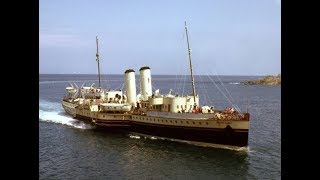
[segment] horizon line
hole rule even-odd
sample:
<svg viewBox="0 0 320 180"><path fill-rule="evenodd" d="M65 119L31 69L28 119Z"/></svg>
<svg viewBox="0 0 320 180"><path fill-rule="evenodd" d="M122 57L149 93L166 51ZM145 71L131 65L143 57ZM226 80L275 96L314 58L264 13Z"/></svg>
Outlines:
<svg viewBox="0 0 320 180"><path fill-rule="evenodd" d="M39 75L97 75L99 74L87 73L70 73L72 74L68 73L67 74L63 73L39 73ZM281 73L276 73L278 74L273 74L257 75L237 75L223 74L218 75L220 76L268 76L272 75L270 76L275 76L280 74L281 76ZM178 74L180 75L174 74L152 74L152 76L155 75L172 76L179 76L190 75L188 74L183 74L185 75ZM123 75L122 73L120 74L100 74L103 75ZM194 76L204 76L208 74L206 74L197 74ZM214 74L210 74L208 75L217 76ZM135 74L138 75L140 74Z"/></svg>

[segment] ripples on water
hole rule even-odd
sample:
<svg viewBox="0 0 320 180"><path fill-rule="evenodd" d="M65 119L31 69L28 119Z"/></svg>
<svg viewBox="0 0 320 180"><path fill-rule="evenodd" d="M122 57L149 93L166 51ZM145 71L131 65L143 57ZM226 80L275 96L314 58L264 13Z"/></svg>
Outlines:
<svg viewBox="0 0 320 180"><path fill-rule="evenodd" d="M81 77L69 75L40 75L39 91L39 179L220 179L280 179L281 169L280 163L281 153L280 129L281 87L257 86L245 86L237 83L247 77L220 77L231 94L237 105L244 111L248 106L251 116L249 139L249 148L236 150L197 146L153 137L148 138L133 134L105 132L92 126L76 120L66 114L61 106L60 101L64 94L65 85L71 80L82 82L95 79L95 75L82 75ZM229 104L211 82L202 77L203 81L198 81L197 89L204 104L213 104L218 108L225 108ZM167 93L172 87L178 86L175 80L175 76L155 76L152 83L163 93ZM124 77L114 75L108 80L110 87L121 87ZM191 89L186 87L184 91L188 93ZM201 97L201 92L208 93Z"/></svg>

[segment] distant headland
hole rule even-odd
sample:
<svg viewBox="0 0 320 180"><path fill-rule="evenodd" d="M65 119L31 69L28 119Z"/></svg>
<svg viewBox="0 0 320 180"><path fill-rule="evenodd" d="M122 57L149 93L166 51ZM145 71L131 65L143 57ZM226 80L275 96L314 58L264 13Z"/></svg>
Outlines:
<svg viewBox="0 0 320 180"><path fill-rule="evenodd" d="M266 76L261 79L256 80L252 81L245 81L241 82L241 84L248 85L281 85L281 74L276 75L278 76L274 76L270 75Z"/></svg>

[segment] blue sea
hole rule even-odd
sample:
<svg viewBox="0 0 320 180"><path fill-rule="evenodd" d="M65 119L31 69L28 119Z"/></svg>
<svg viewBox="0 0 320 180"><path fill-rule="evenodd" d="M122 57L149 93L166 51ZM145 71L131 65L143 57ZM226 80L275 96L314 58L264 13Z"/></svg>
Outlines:
<svg viewBox="0 0 320 180"><path fill-rule="evenodd" d="M83 83L87 86L98 85L97 75L82 75L76 74L68 75L40 74L39 79L39 179L46 179L281 179L281 86L243 85L239 83L242 81L259 79L259 76L195 76L196 92L200 97L200 105L213 105L217 109L223 109L227 107L235 106L242 110L251 113L249 136L249 147L236 150L197 146L185 143L153 138L152 139L138 136L128 133L117 133L100 130L89 124L74 119L65 113L61 105L61 100L66 94L65 88L69 82L75 82L80 88ZM162 75L152 75L153 92L158 88L161 94L167 94L171 89L173 93L182 94L192 94L190 76ZM124 75L102 75L102 88L113 89L125 89L124 80ZM139 92L139 76L136 76L137 92Z"/></svg>

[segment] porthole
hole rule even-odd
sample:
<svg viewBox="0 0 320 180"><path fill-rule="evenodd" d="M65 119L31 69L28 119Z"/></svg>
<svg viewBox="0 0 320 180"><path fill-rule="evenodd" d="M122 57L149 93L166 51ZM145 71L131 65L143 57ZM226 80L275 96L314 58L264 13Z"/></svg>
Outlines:
<svg viewBox="0 0 320 180"><path fill-rule="evenodd" d="M177 123L177 121L174 122Z"/></svg>
<svg viewBox="0 0 320 180"><path fill-rule="evenodd" d="M170 123L172 123L172 120L170 120Z"/></svg>
<svg viewBox="0 0 320 180"><path fill-rule="evenodd" d="M206 125L208 125L208 122L206 122Z"/></svg>
<svg viewBox="0 0 320 180"><path fill-rule="evenodd" d="M186 123L189 124L188 120Z"/></svg>
<svg viewBox="0 0 320 180"><path fill-rule="evenodd" d="M192 123L195 124L195 122Z"/></svg>
<svg viewBox="0 0 320 180"><path fill-rule="evenodd" d="M199 122L199 125L201 125L201 122Z"/></svg>

